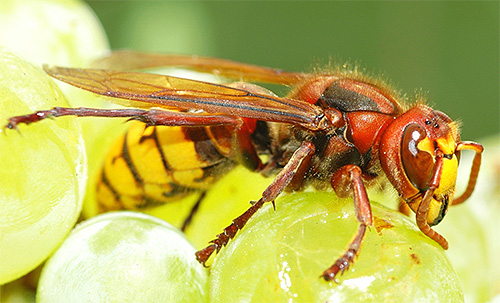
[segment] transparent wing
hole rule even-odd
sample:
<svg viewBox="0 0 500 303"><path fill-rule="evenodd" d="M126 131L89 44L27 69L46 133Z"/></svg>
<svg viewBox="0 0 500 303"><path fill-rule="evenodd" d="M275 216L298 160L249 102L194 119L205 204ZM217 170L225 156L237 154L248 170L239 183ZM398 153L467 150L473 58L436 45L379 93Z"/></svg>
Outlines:
<svg viewBox="0 0 500 303"><path fill-rule="evenodd" d="M168 109L189 110L202 110L209 113L251 118L268 121L299 124L311 128L322 114L321 110L316 106L303 101L287 98L282 98L265 94L258 94L248 91L217 84L155 74L92 69L85 69L54 67L45 67L46 72L57 79L77 87L105 96L114 97L110 101L119 104L132 107L145 108L159 107Z"/></svg>
<svg viewBox="0 0 500 303"><path fill-rule="evenodd" d="M221 76L242 81L252 81L264 83L273 83L287 85L292 85L301 82L311 74L288 72L270 68L241 63L229 60L207 57L179 55L156 54L127 51L115 51L108 56L96 61L95 66L99 68L124 71L163 67L180 67Z"/></svg>

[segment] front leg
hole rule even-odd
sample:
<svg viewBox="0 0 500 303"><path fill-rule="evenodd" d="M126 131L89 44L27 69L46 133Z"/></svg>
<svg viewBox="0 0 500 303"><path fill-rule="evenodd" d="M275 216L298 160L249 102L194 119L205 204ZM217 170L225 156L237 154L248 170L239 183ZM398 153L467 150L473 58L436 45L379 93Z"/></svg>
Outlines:
<svg viewBox="0 0 500 303"><path fill-rule="evenodd" d="M232 221L232 222L228 227L224 228L223 232L217 235L216 239L212 240L210 245L196 253L197 260L204 265L211 255L215 252L217 252L224 246L236 235L237 231L242 229L251 217L255 214L257 210L261 208L265 202L273 202L278 196L287 186L298 172L302 172L305 170L301 170L303 164L308 162L307 160L315 153L315 146L310 142L305 141L301 145L294 153L287 163L272 182L263 193L261 198L246 211L241 215Z"/></svg>
<svg viewBox="0 0 500 303"><path fill-rule="evenodd" d="M355 165L346 165L336 172L332 178L332 186L336 192L345 192L346 188L351 189L352 190L356 216L357 219L360 224L357 232L349 244L345 253L329 268L323 272L322 276L326 281L334 280L336 276L340 271L341 275L353 263L354 259L358 254L366 231L366 226L373 226L373 219L370 204L362 178L362 172L360 167Z"/></svg>

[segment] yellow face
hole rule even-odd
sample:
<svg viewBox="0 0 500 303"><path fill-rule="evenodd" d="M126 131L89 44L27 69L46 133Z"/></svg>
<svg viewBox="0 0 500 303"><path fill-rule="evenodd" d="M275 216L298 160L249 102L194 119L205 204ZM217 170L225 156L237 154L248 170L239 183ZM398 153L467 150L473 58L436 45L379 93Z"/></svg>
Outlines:
<svg viewBox="0 0 500 303"><path fill-rule="evenodd" d="M439 150L443 155L443 165L441 173L439 177L439 185L434 192L429 208L426 219L427 223L432 226L437 224L442 220L453 200L457 175L458 165L459 160L455 152L456 141L452 131L445 136L433 140L426 136L420 139L416 134L412 137L417 139L415 143L416 150L414 154L419 155L409 160L416 161L420 161L420 163L414 163L411 165L405 165L407 175L418 191L418 194L407 200L408 205L415 212L417 211L425 194L425 190L433 176L436 156ZM420 168L427 168L425 170Z"/></svg>

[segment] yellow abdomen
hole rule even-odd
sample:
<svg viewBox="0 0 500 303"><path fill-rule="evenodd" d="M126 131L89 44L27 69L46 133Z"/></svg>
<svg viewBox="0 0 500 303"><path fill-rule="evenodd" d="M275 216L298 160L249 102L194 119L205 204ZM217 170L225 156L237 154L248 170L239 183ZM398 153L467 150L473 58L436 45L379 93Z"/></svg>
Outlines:
<svg viewBox="0 0 500 303"><path fill-rule="evenodd" d="M206 190L225 173L237 165L231 158L231 148L226 145L232 142L231 133L222 126L214 127L190 127L152 126L148 127L142 122L133 122L125 134L115 141L107 155L100 177L97 183L97 199L100 212L121 209L140 209L162 204L180 199L193 192ZM220 134L227 134L227 137L220 138ZM214 138L213 133L217 133L218 137Z"/></svg>

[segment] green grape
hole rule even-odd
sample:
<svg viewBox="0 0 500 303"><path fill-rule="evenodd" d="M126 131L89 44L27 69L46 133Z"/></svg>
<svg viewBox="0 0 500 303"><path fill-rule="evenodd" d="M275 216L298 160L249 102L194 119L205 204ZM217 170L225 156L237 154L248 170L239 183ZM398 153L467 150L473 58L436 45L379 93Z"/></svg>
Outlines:
<svg viewBox="0 0 500 303"><path fill-rule="evenodd" d="M46 264L42 272L37 293L37 302L187 302L206 302L207 271L194 257L195 250L182 233L164 221L145 214L124 211L108 213L94 217L84 222L76 228Z"/></svg>
<svg viewBox="0 0 500 303"><path fill-rule="evenodd" d="M92 60L105 54L109 48L106 36L97 18L84 2L79 0L1 0L0 5L0 43L33 63L69 66L88 66Z"/></svg>
<svg viewBox="0 0 500 303"><path fill-rule="evenodd" d="M412 222L400 214L373 203L374 226L369 228L359 254L354 263L339 279L339 283L325 281L319 276L340 257L356 231L358 226L351 200L338 200L333 193L305 193L288 194L276 201L277 210L268 204L252 218L244 228L214 260L209 283L210 299L214 302L456 302L463 301L463 294L457 276L440 246L421 233Z"/></svg>
<svg viewBox="0 0 500 303"><path fill-rule="evenodd" d="M109 52L109 46L106 35L98 19L84 1L76 0L1 0L0 5L0 43L33 63L76 67L81 66L88 67L93 61ZM121 131L116 125L124 122L119 120L90 118L80 120L87 151L89 172L90 177L96 176L101 163L106 147L111 141L113 137ZM76 107L91 107L104 108L109 107L109 103L96 96L58 81L54 81L61 87L71 106ZM83 211L90 216L96 213L92 208L93 192L89 191L86 198ZM89 181L89 188L94 189L94 184Z"/></svg>
<svg viewBox="0 0 500 303"><path fill-rule="evenodd" d="M50 108L56 106L67 106L65 99L59 89L42 70L31 65L5 49L0 47L0 119L2 126L0 137L0 227L0 284L4 284L21 276L33 269L46 259L63 240L78 219L86 178L86 169L84 149L79 127L73 118L58 119L54 121L44 121L35 125L19 125L20 134L13 130L3 129L9 117L29 113L42 108Z"/></svg>
<svg viewBox="0 0 500 303"><path fill-rule="evenodd" d="M500 261L498 257L500 253L500 241L497 241L500 228L500 136L478 140L484 147L481 166L475 190L469 199L463 204L451 207L442 223L435 228L449 240L450 247L447 253L453 266L457 272L463 285L466 302L486 302L494 296L500 293ZM464 151L461 157L457 183L457 196L465 190L467 184L474 152Z"/></svg>
<svg viewBox="0 0 500 303"><path fill-rule="evenodd" d="M196 248L200 249L208 245L208 242L223 230L223 228L229 225L233 219L240 215L250 207L250 201L259 199L262 193L272 180L239 166L220 179L207 193L193 219L191 223L185 231L187 237ZM199 195L194 195L181 201L169 203L146 212L150 214L164 219L174 224L179 227L189 213L193 204L197 199ZM251 186L245 186L249 181L251 179Z"/></svg>

